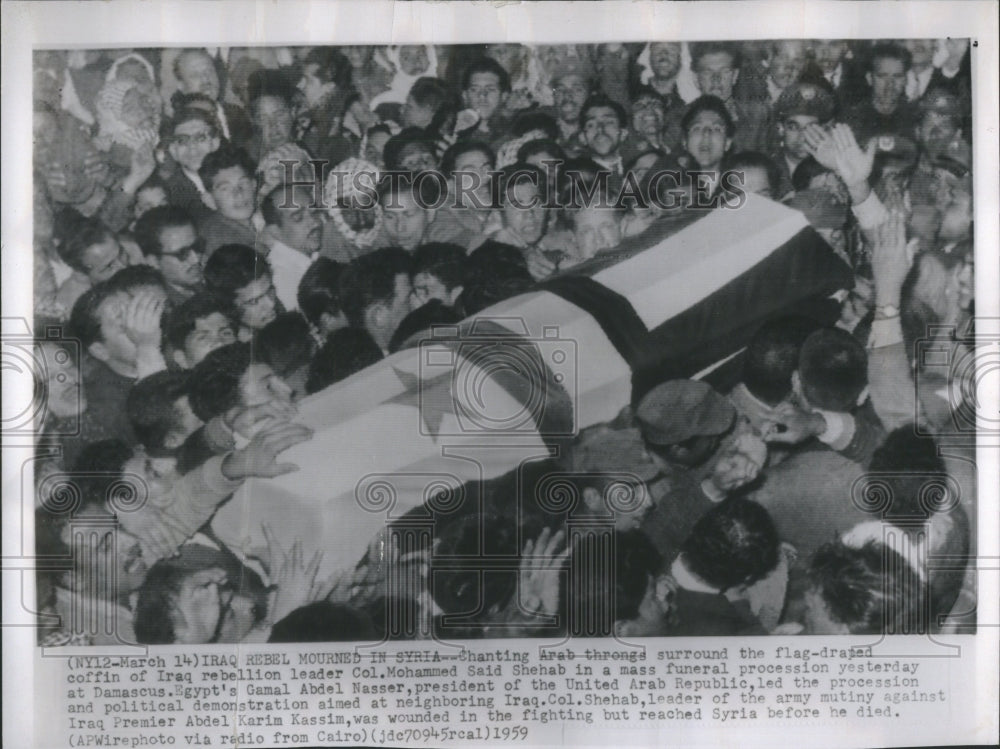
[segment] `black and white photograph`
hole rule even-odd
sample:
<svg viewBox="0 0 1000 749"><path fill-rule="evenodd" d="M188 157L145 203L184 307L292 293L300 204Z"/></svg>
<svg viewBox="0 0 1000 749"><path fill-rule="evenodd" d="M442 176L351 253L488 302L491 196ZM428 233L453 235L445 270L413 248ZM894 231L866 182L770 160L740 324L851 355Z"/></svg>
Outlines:
<svg viewBox="0 0 1000 749"><path fill-rule="evenodd" d="M913 638L967 660L983 637L996 638L995 536L996 482L979 457L997 446L995 404L997 279L975 273L995 270L997 206L979 193L980 177L995 181L995 134L984 131L980 47L998 40L935 31L930 23L854 25L852 33L780 34L705 25L704 3L697 27L577 28L572 42L507 25L504 43L413 32L427 6L407 2L405 32L371 29L368 37L311 27L302 42L240 40L192 25L155 45L156 31L35 44L18 59L19 109L31 132L4 136L4 156L18 150L17 214L4 212L4 291L22 289L3 312L5 556L5 626L15 603L23 658L60 667L58 728L73 746L177 738L183 726L220 726L235 745L456 745L567 742L594 721L656 729L675 693L687 719L809 718L831 720L845 707L867 728L839 745L889 745L893 713L941 710L948 688L907 662ZM227 723L193 723L189 707L169 707L214 656L233 672L232 702L203 695ZM359 714L321 736L288 728L312 710L302 678ZM356 656L356 662L278 684L255 665L295 665L301 649ZM701 744L718 737L627 735L623 743ZM553 653L587 653L602 666L545 665ZM407 711L424 733L384 733ZM27 378L27 397L7 398L15 373ZM131 708L101 698L167 697ZM141 666L160 652L175 676ZM892 678L847 679L844 672L894 671ZM815 745L838 745L838 732L828 724ZM116 689L155 678L160 692ZM467 710L489 707L489 724L469 720ZM15 219L30 248L8 236ZM528 734L536 724L572 733Z"/></svg>

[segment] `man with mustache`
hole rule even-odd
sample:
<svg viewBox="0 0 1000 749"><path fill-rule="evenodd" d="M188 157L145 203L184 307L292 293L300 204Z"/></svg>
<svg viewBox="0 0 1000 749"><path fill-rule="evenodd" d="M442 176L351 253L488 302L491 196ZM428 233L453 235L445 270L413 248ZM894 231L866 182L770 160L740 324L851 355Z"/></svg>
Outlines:
<svg viewBox="0 0 1000 749"><path fill-rule="evenodd" d="M135 228L135 237L148 263L159 270L163 275L166 285L168 298L174 304L179 304L191 297L203 286L202 266L204 259L203 252L204 244L198 236L193 219L183 208L167 205L150 209L138 221Z"/></svg>
<svg viewBox="0 0 1000 749"><path fill-rule="evenodd" d="M262 242L272 269L274 286L279 300L286 309L296 309L299 282L317 255L322 239L322 224L317 212L309 207L312 202L312 190L305 186L298 186L290 190L283 184L272 190L264 199L261 206L261 211L266 224L262 237Z"/></svg>

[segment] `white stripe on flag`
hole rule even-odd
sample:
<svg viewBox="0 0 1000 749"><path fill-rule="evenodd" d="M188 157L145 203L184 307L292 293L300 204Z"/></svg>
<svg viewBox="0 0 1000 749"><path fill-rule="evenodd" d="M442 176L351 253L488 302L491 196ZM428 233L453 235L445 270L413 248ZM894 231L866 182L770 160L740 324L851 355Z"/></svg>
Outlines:
<svg viewBox="0 0 1000 749"><path fill-rule="evenodd" d="M650 330L689 308L749 270L809 225L802 213L755 195L748 195L746 205L734 210L717 209L653 247L596 274L595 280L628 298L640 318Z"/></svg>

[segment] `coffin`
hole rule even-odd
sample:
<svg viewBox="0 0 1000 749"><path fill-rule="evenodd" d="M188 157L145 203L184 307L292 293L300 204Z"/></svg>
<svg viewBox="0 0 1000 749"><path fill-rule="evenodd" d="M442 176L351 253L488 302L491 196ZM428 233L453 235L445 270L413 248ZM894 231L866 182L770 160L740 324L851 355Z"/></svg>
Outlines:
<svg viewBox="0 0 1000 749"><path fill-rule="evenodd" d="M379 529L448 488L459 493L466 482L492 478L559 450L579 429L614 418L635 396L666 377L708 377L735 358L760 322L776 314L807 308L822 310L824 299L853 283L850 271L811 228L801 213L757 196L750 196L740 209L718 209L673 227L632 239L622 247L518 297L509 299L450 329L439 329L417 348L402 351L300 402L301 421L317 431L313 439L288 451L285 457L301 470L274 480L250 480L216 515L212 527L222 540L249 553L263 546L262 523L269 523L286 548L298 538L307 552L322 550L326 572L355 565Z"/></svg>

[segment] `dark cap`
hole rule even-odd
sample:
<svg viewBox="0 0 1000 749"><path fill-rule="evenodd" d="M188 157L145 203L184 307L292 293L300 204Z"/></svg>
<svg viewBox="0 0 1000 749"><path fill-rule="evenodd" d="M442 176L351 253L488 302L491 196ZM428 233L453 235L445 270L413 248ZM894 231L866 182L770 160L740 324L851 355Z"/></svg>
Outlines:
<svg viewBox="0 0 1000 749"><path fill-rule="evenodd" d="M911 164L917 160L918 150L914 141L906 137L893 134L881 134L875 138L877 153L889 158Z"/></svg>
<svg viewBox="0 0 1000 749"><path fill-rule="evenodd" d="M695 436L713 436L725 433L733 423L736 413L734 406L710 386L703 382L691 380L671 380L656 386L643 397L636 411L636 418L645 441L653 445L664 446L677 444Z"/></svg>
<svg viewBox="0 0 1000 749"><path fill-rule="evenodd" d="M800 115L815 116L821 124L833 118L836 108L836 100L831 92L819 84L810 82L799 82L786 87L775 104L775 112L779 119L784 119L791 116Z"/></svg>
<svg viewBox="0 0 1000 749"><path fill-rule="evenodd" d="M787 205L792 208L801 211L814 228L822 228L839 229L844 227L848 217L848 206L829 190L821 188L816 188L796 192L794 196L787 201Z"/></svg>

